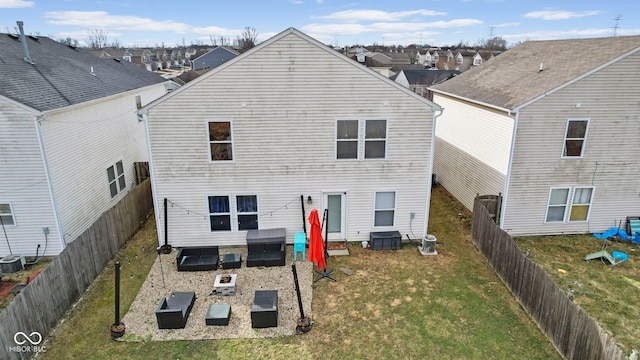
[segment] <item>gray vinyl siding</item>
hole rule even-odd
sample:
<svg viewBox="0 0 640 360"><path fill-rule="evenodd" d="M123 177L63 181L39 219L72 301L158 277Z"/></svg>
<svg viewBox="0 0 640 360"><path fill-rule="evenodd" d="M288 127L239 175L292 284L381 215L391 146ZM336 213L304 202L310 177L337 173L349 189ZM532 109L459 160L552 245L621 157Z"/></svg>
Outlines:
<svg viewBox="0 0 640 360"><path fill-rule="evenodd" d="M636 53L582 79L526 107L520 112L509 191L505 206L503 227L513 235L576 233L600 232L620 224L626 216L640 216L640 177L638 151L638 140L640 136L640 107L639 103L640 73L638 66L640 62L640 54ZM589 222L561 223L544 223L547 204L550 188L560 186L595 186ZM567 118L585 118L590 119L583 159L561 159Z"/></svg>
<svg viewBox="0 0 640 360"><path fill-rule="evenodd" d="M176 205L168 207L168 242L174 246L223 245L245 245L246 231L215 233L209 231L207 195L259 195L260 228L287 227L287 241L292 242L294 233L304 229L299 195L305 198L306 218L312 208L322 209L322 192L347 192L347 241L368 240L370 230L397 230L421 238L425 221L433 114L431 106L427 102L369 72L353 61L336 57L292 33L227 66L151 108L148 117L154 188L158 208L156 212L159 234L163 229L162 198L167 198ZM383 160L335 160L335 128L337 118L387 119L387 158ZM209 162L207 120L228 119L233 121L233 162ZM373 211L374 191L397 191L396 225L390 228L373 228ZM307 196L312 196L313 204L306 204ZM360 155L364 152L364 143L361 138ZM415 213L415 219L410 219L410 212Z"/></svg>
<svg viewBox="0 0 640 360"><path fill-rule="evenodd" d="M58 235L54 212L49 190L35 126L35 117L28 111L0 97L0 154L2 154L0 162L0 203L8 202L12 204L16 226L4 226L2 237L7 236L0 243L0 257L10 255L9 246L13 254L21 254L27 256L35 256L38 244L40 244L39 255L56 255L62 250ZM48 227L49 233L46 238L43 232L43 227Z"/></svg>
<svg viewBox="0 0 640 360"><path fill-rule="evenodd" d="M103 100L66 108L47 114L41 124L47 159L65 241L71 242L98 219L100 215L116 204L135 184L134 162L148 160L148 156L144 123L137 120L135 95L140 95L143 105L165 94L164 84L160 84L111 97ZM122 159L125 173L126 188L115 197L111 198L108 185L106 169Z"/></svg>
<svg viewBox="0 0 640 360"><path fill-rule="evenodd" d="M437 137L435 141L433 174L436 174L437 182L444 187L459 201L470 210L473 210L474 199L477 194L484 195L498 195L504 191L505 179L505 174L502 173L457 147Z"/></svg>
<svg viewBox="0 0 640 360"><path fill-rule="evenodd" d="M514 121L504 113L440 94L434 93L434 101L445 109L442 115L437 118L436 131L436 143L433 172L437 175L437 182L443 186L466 207L472 211L474 198L477 194L484 195L497 195L504 192L505 181L508 165Z"/></svg>

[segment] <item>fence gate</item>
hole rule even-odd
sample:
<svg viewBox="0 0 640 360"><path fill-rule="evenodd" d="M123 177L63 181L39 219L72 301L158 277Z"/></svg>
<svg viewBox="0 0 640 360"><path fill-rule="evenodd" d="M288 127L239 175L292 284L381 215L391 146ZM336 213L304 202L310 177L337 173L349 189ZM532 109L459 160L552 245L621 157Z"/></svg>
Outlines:
<svg viewBox="0 0 640 360"><path fill-rule="evenodd" d="M502 202L502 196L500 192L498 195L487 195L477 196L481 204L485 207L496 224L500 223L501 210Z"/></svg>

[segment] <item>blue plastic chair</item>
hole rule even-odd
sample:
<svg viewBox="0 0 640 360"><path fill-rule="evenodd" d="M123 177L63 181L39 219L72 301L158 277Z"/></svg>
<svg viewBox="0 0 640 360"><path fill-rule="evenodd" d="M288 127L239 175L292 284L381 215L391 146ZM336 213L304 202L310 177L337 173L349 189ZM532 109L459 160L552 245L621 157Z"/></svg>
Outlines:
<svg viewBox="0 0 640 360"><path fill-rule="evenodd" d="M294 261L296 261L297 254L298 252L302 252L303 258L303 262L305 258L306 260L306 248L307 242L306 235L304 232L300 232L295 234L294 239Z"/></svg>

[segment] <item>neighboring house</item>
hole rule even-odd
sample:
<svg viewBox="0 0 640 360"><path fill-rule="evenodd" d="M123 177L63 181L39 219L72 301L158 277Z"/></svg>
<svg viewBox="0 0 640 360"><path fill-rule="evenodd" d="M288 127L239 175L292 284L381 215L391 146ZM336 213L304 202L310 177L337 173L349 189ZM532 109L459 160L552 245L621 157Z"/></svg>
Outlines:
<svg viewBox="0 0 640 360"><path fill-rule="evenodd" d="M198 57L191 60L191 68L194 70L199 70L209 68L214 68L235 57L239 54L235 51L224 47L217 47L214 49L209 51Z"/></svg>
<svg viewBox="0 0 640 360"><path fill-rule="evenodd" d="M144 124L137 119L136 109L165 94L165 80L126 61L99 58L80 49L68 47L45 37L25 37L29 55L25 54L20 36L0 33L0 155L0 217L3 227L0 237L0 256L19 253L27 256L59 254L67 243L75 239L126 194L135 183L134 162L147 161L148 157Z"/></svg>
<svg viewBox="0 0 640 360"><path fill-rule="evenodd" d="M627 216L640 216L640 161L638 157L638 140L640 136L640 104L638 95L640 90L640 36L548 41L528 41L475 68L432 88L435 102L447 110L437 121L434 171L439 182L471 210L475 194L503 194L500 226L513 235L562 234L600 232L623 223Z"/></svg>
<svg viewBox="0 0 640 360"><path fill-rule="evenodd" d="M402 70L396 75L392 79L398 83L408 88L412 91L430 100L434 99L432 91L428 90L428 87L441 83L461 73L460 71L454 70L443 70L421 69L419 70Z"/></svg>
<svg viewBox="0 0 640 360"><path fill-rule="evenodd" d="M165 228L168 243L175 247L211 245L246 245L246 230L286 227L288 243L293 242L294 233L301 232L311 209L329 209L328 231L330 240L364 241L375 231L399 231L402 237L420 238L426 234L429 209L434 116L441 110L438 106L291 27L212 70L140 111L146 118L149 139L151 172L159 240L163 245ZM305 214L301 209L301 195L304 200ZM163 199L167 199L166 216Z"/></svg>

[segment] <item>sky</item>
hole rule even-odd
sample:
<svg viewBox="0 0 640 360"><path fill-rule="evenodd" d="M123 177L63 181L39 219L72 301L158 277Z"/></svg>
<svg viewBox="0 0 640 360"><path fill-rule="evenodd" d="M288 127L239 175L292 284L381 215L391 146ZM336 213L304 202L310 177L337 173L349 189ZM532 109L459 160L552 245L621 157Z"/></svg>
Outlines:
<svg viewBox="0 0 640 360"><path fill-rule="evenodd" d="M390 45L428 44L434 46L454 45L461 43L472 46L491 37L500 36L511 46L521 41L633 35L640 35L640 1L634 0L612 1L576 0L431 0L413 1L393 0L342 1L326 0L175 0L171 1L109 0L0 0L0 33L16 33L16 21L23 21L25 33L56 38L71 38L79 41L80 45L86 45L90 32L98 30L107 35L108 44L116 42L125 47L178 46L196 44L212 45L212 39L236 39L246 27L256 29L258 43L292 26L326 44L337 46L380 44Z"/></svg>

